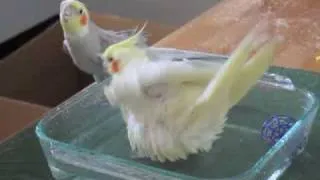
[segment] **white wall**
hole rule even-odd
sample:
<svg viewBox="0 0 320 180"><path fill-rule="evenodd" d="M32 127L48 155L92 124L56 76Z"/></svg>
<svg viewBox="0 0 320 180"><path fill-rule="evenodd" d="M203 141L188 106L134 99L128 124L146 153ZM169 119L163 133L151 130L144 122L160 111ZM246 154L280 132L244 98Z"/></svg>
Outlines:
<svg viewBox="0 0 320 180"><path fill-rule="evenodd" d="M153 20L157 22L175 25L181 25L207 9L213 6L215 2L220 0L81 0L87 5L90 10L103 13L106 12L128 17ZM60 0L0 0L0 20L1 24L0 29L0 43L15 35L29 28L55 14L58 13Z"/></svg>
<svg viewBox="0 0 320 180"><path fill-rule="evenodd" d="M29 28L53 15L57 12L57 8L60 8L57 5L59 1L55 0L0 0L0 20L1 24L0 29L0 43L15 35Z"/></svg>

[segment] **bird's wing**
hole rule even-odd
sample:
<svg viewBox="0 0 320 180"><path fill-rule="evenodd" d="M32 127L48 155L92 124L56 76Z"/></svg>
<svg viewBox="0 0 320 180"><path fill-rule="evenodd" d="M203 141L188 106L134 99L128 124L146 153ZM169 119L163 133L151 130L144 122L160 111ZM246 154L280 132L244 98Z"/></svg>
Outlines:
<svg viewBox="0 0 320 180"><path fill-rule="evenodd" d="M179 49L172 48L154 47L149 47L147 50L147 54L149 57L149 59L151 59L155 61L167 59L166 60L180 61L185 60L199 60L204 61L202 60L209 61L225 61L227 58L227 56L210 53L195 51Z"/></svg>
<svg viewBox="0 0 320 180"><path fill-rule="evenodd" d="M274 59L274 53L278 40L275 40L261 48L261 50L257 52L257 54L248 60L248 61L243 67L240 72L240 74L235 80L231 88L230 95L230 106L232 106L238 103L243 97L246 93L262 76L268 69L271 65Z"/></svg>
<svg viewBox="0 0 320 180"><path fill-rule="evenodd" d="M150 59L150 63L146 63L145 67L140 67L141 69L139 72L139 82L145 87L149 89L162 89L163 85L169 83L177 84L185 82L192 83L205 84L209 82L213 77L220 67L226 62L227 58L226 56L207 53L201 52L169 48L150 47L146 49L148 58Z"/></svg>
<svg viewBox="0 0 320 180"><path fill-rule="evenodd" d="M139 79L139 83L143 86L148 87L155 84L179 84L185 82L195 83L199 83L208 82L215 74L224 63L219 62L197 61L196 62L190 61L169 61L164 60L156 62L151 61L140 66L138 71L137 71Z"/></svg>
<svg viewBox="0 0 320 180"><path fill-rule="evenodd" d="M216 127L214 131L221 133L224 126L225 119L224 117L229 109L230 105L229 96L230 88L235 79L239 74L243 66L246 62L252 47L251 44L251 38L246 38L235 51L231 56L227 62L223 64L223 66L219 68L214 78L211 79L200 96L196 98L194 103L189 105L191 106L176 120L179 124L184 124L183 129L187 131L187 132L192 131L198 132L196 124L201 125L208 125L209 119L212 123L214 122ZM209 116L214 119L212 122ZM198 123L200 119L202 123Z"/></svg>
<svg viewBox="0 0 320 180"><path fill-rule="evenodd" d="M186 114L192 120L197 118L191 117L201 114L205 109L205 107L219 107L217 113L221 113L225 114L229 109L243 97L245 96L250 89L270 66L273 59L274 53L280 39L277 37L267 40L258 38L254 42L254 35L248 35L240 44L231 56L229 60L220 68L213 79L209 82L207 87L195 103ZM258 51L249 59L250 55L254 49Z"/></svg>

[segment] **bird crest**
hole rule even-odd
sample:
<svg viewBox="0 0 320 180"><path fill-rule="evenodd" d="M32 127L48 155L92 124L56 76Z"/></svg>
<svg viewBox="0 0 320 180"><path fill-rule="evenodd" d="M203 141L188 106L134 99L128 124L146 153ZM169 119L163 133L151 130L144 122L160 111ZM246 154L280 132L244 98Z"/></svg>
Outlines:
<svg viewBox="0 0 320 180"><path fill-rule="evenodd" d="M60 11L64 10L65 7L69 5L73 6L74 8L78 9L86 7L83 3L77 0L62 0L60 4Z"/></svg>
<svg viewBox="0 0 320 180"><path fill-rule="evenodd" d="M138 27L135 34L128 38L124 40L110 46L109 50L112 51L112 49L125 48L143 48L147 47L147 42L146 44L147 38L143 35L145 35L144 32L143 32L147 24L147 22L146 21L140 30L138 30Z"/></svg>

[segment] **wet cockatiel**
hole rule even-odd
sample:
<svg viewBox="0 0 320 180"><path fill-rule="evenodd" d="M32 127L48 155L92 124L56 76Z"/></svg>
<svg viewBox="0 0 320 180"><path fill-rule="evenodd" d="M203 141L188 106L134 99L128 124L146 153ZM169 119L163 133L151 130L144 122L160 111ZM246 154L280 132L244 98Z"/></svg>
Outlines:
<svg viewBox="0 0 320 180"><path fill-rule="evenodd" d="M60 23L62 27L64 35L63 47L66 52L70 55L72 59L74 64L81 70L91 75L93 75L95 80L99 82L105 79L107 73L103 69L102 63L98 57L98 53L100 53L105 50L105 48L112 44L128 38L136 33L136 29L131 29L119 31L105 30L97 26L90 18L88 10L84 4L79 1L75 0L63 0L60 4Z"/></svg>
<svg viewBox="0 0 320 180"><path fill-rule="evenodd" d="M213 142L220 138L224 128L229 109L240 101L269 67L272 62L275 49L279 41L279 37L272 37L267 34L256 35L262 32L255 30L244 38L243 40L231 55L227 61L185 61L175 61L171 58L154 61L148 55L149 49L144 42L140 32L128 39L110 46L101 55L112 78L109 85L104 88L104 92L111 105L120 107L123 117L126 122L128 138L132 149L138 157L147 157L161 162L185 159L191 154L210 150Z"/></svg>

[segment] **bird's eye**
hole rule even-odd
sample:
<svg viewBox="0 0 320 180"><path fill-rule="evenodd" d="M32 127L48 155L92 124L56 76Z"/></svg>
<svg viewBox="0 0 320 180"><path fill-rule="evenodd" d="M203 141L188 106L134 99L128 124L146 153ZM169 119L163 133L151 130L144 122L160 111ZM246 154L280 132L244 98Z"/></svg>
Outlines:
<svg viewBox="0 0 320 180"><path fill-rule="evenodd" d="M113 60L112 56L111 58L110 56L108 59L108 62L112 62Z"/></svg>
<svg viewBox="0 0 320 180"><path fill-rule="evenodd" d="M79 12L82 16L83 13L83 9L80 9Z"/></svg>

